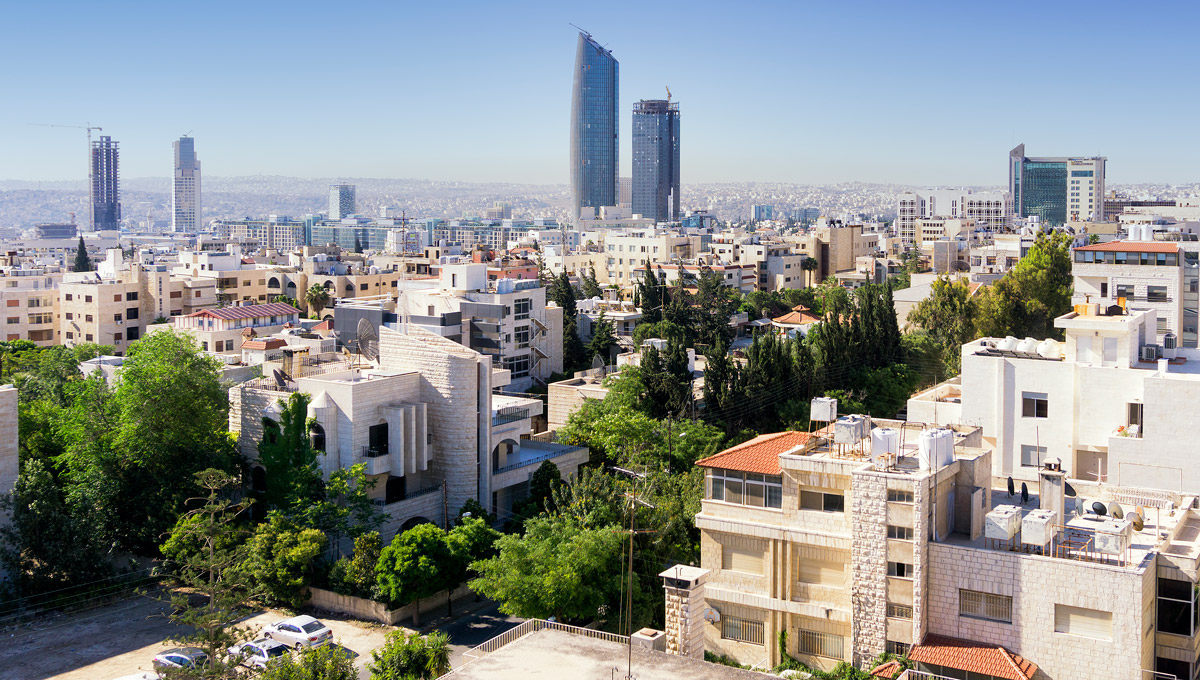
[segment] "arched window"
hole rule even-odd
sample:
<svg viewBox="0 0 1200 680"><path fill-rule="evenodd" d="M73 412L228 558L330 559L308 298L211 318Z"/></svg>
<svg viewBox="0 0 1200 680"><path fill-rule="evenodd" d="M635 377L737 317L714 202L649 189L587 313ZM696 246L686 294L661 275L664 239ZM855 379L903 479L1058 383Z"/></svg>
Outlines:
<svg viewBox="0 0 1200 680"><path fill-rule="evenodd" d="M268 281L268 289L280 289L280 284L279 279L275 277L271 277Z"/></svg>
<svg viewBox="0 0 1200 680"><path fill-rule="evenodd" d="M331 280L326 280L323 285L323 287L327 290L332 290L334 286L333 281Z"/></svg>
<svg viewBox="0 0 1200 680"><path fill-rule="evenodd" d="M345 288L345 292L348 293L354 293L355 291L354 285L351 283L347 283Z"/></svg>
<svg viewBox="0 0 1200 680"><path fill-rule="evenodd" d="M317 451L322 452L326 452L326 438L324 428L318 423L313 423L309 431L310 440L312 448Z"/></svg>
<svg viewBox="0 0 1200 680"><path fill-rule="evenodd" d="M263 441L269 444L273 444L279 441L281 434L281 428L278 422L269 417L264 416L262 420L263 430Z"/></svg>

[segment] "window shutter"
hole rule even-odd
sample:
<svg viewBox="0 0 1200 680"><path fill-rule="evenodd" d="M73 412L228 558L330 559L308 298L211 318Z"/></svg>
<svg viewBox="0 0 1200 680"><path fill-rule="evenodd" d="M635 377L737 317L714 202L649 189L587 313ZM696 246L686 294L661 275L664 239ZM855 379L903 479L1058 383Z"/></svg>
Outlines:
<svg viewBox="0 0 1200 680"><path fill-rule="evenodd" d="M1112 613L1103 611L1055 604L1055 632L1064 633L1097 639L1106 640L1112 640Z"/></svg>
<svg viewBox="0 0 1200 680"><path fill-rule="evenodd" d="M723 546L722 555L722 569L761 575L763 571L763 551Z"/></svg>
<svg viewBox="0 0 1200 680"><path fill-rule="evenodd" d="M844 564L831 562L823 562L812 560L800 560L798 566L798 580L804 583L839 588L844 587L845 583Z"/></svg>

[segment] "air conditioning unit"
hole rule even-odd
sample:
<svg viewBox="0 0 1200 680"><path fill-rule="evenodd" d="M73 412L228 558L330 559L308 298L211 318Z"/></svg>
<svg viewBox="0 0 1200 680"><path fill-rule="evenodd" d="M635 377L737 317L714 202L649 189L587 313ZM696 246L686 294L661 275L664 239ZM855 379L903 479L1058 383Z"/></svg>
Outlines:
<svg viewBox="0 0 1200 680"><path fill-rule="evenodd" d="M1169 359L1174 359L1177 355L1177 346L1178 344L1176 335L1171 332L1167 332L1163 338L1163 357Z"/></svg>
<svg viewBox="0 0 1200 680"><path fill-rule="evenodd" d="M1144 362L1153 362L1158 360L1159 356L1159 346L1155 345L1145 345L1140 348L1140 360Z"/></svg>

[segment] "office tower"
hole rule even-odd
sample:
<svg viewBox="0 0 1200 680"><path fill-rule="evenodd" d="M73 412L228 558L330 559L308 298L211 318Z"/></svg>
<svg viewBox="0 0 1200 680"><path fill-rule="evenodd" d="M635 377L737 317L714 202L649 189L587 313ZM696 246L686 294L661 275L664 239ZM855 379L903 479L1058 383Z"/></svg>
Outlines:
<svg viewBox="0 0 1200 680"><path fill-rule="evenodd" d="M773 205L753 205L751 219L753 222L764 221L769 221L773 219Z"/></svg>
<svg viewBox="0 0 1200 680"><path fill-rule="evenodd" d="M632 205L632 177L622 177L618 179L618 206L628 208Z"/></svg>
<svg viewBox="0 0 1200 680"><path fill-rule="evenodd" d="M171 229L175 232L196 232L201 225L201 165L195 153L194 138L184 136L173 143L174 155L174 164Z"/></svg>
<svg viewBox="0 0 1200 680"><path fill-rule="evenodd" d="M489 220L497 220L512 219L512 210L511 205L507 202L495 201L492 206L486 209L485 214L485 218Z"/></svg>
<svg viewBox="0 0 1200 680"><path fill-rule="evenodd" d="M1069 221L1102 219L1106 157L1025 157L1025 147L1022 143L1011 151L1009 157L1009 187L1013 200L1013 212L1016 217L1038 216L1044 224L1059 225Z"/></svg>
<svg viewBox="0 0 1200 680"><path fill-rule="evenodd" d="M590 213L597 213L600 207L617 205L619 116L618 103L618 62L609 51L593 40L590 34L581 31L578 42L572 96L570 155L573 219L578 219L582 210L590 208Z"/></svg>
<svg viewBox="0 0 1200 680"><path fill-rule="evenodd" d="M92 230L118 230L121 217L121 206L119 196L119 143L112 141L111 136L101 136L98 141L92 142L91 157L91 196L93 216L92 223Z"/></svg>
<svg viewBox="0 0 1200 680"><path fill-rule="evenodd" d="M633 105L633 157L632 212L653 219L657 222L678 221L680 213L680 173L679 112L678 103L667 100L643 100Z"/></svg>
<svg viewBox="0 0 1200 680"><path fill-rule="evenodd" d="M342 183L329 186L329 219L337 220L356 214L356 189L355 185Z"/></svg>

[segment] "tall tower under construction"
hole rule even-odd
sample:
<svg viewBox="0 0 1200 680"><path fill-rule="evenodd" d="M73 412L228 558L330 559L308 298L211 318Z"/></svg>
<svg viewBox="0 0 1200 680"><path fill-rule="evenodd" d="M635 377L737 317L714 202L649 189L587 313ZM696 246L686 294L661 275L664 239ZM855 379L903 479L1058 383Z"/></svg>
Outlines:
<svg viewBox="0 0 1200 680"><path fill-rule="evenodd" d="M119 143L112 140L110 136L101 136L98 141L92 141L91 156L91 200L93 215L92 223L94 230L118 230L121 217L121 207L119 195Z"/></svg>

